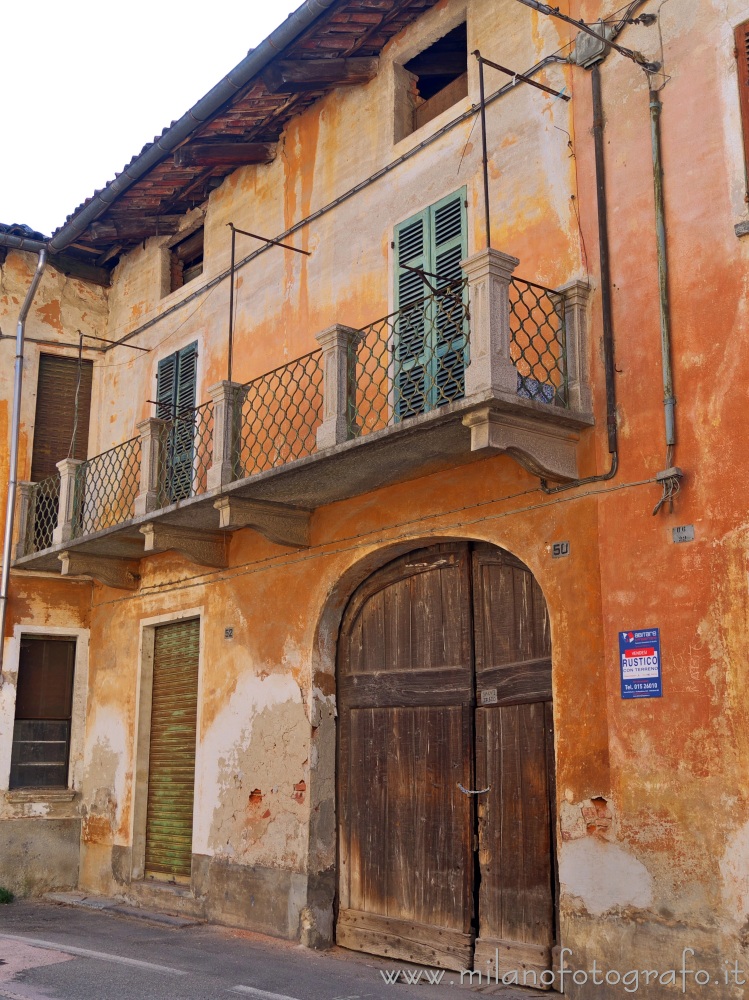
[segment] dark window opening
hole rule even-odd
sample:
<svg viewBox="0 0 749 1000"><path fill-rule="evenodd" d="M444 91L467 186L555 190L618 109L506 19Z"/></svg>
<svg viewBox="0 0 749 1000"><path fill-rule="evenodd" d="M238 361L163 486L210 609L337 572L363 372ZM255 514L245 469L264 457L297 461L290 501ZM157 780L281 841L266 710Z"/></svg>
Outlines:
<svg viewBox="0 0 749 1000"><path fill-rule="evenodd" d="M467 27L465 21L407 63L404 68L416 78L416 105L414 109L414 131L468 94L468 79Z"/></svg>
<svg viewBox="0 0 749 1000"><path fill-rule="evenodd" d="M14 788L67 788L76 644L74 640L25 636L21 640L9 787Z"/></svg>
<svg viewBox="0 0 749 1000"><path fill-rule="evenodd" d="M174 292L203 273L204 247L204 229L202 227L171 248L170 271L170 290Z"/></svg>

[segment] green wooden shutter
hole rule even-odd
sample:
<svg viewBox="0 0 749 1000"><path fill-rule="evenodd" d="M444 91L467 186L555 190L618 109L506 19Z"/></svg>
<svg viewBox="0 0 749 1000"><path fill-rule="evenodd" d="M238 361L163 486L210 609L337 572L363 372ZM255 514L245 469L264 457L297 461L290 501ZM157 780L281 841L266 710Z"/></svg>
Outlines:
<svg viewBox="0 0 749 1000"><path fill-rule="evenodd" d="M159 361L157 373L157 415L159 419L171 420L175 413L177 369L178 355L175 353Z"/></svg>
<svg viewBox="0 0 749 1000"><path fill-rule="evenodd" d="M194 444L194 434L197 375L197 342L194 342L177 352L161 360L158 365L157 388L157 414L159 418L173 421L168 440L166 496L170 503L190 496L192 491Z"/></svg>
<svg viewBox="0 0 749 1000"><path fill-rule="evenodd" d="M190 877L191 868L195 769L200 622L198 618L166 624L155 629L146 836L145 869L148 875L173 879Z"/></svg>
<svg viewBox="0 0 749 1000"><path fill-rule="evenodd" d="M395 419L399 420L424 412L427 398L426 371L428 358L427 325L422 302L428 290L421 275L410 271L405 266L430 271L428 252L429 215L426 210L402 223L396 228L395 237L396 280L395 299L396 309L401 312L395 327Z"/></svg>
<svg viewBox="0 0 749 1000"><path fill-rule="evenodd" d="M466 306L459 283L463 277L460 262L467 256L465 193L464 189L439 202L430 208L430 244L432 252L432 270L437 276L436 284L440 288L447 286L445 295L436 295L433 305L434 344L431 376L432 392L429 400L433 407L464 397L464 373L466 362Z"/></svg>
<svg viewBox="0 0 749 1000"><path fill-rule="evenodd" d="M464 188L400 224L395 232L396 286L396 307L400 312L395 329L395 420L399 421L463 396L467 346L466 327L466 303L460 288L450 286L462 278L460 262L467 255L467 231ZM428 283L419 275L405 267L420 268L427 273ZM440 288L448 286L444 294L433 295L429 285Z"/></svg>
<svg viewBox="0 0 749 1000"><path fill-rule="evenodd" d="M194 445L197 363L197 343L192 343L178 352L178 367L175 391L175 401L176 421L173 432L172 500L182 499L190 496L192 491Z"/></svg>

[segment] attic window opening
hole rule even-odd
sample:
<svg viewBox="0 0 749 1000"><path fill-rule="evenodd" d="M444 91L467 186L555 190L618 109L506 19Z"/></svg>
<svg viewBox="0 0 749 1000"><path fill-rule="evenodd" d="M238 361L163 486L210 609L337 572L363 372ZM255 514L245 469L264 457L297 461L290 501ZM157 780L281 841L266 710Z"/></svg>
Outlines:
<svg viewBox="0 0 749 1000"><path fill-rule="evenodd" d="M468 95L468 59L467 24L463 22L405 64L404 69L415 79L411 85L415 87L412 131L416 130Z"/></svg>
<svg viewBox="0 0 749 1000"><path fill-rule="evenodd" d="M170 255L170 291L175 291L196 278L203 273L204 248L204 230L202 226L180 242L171 247Z"/></svg>

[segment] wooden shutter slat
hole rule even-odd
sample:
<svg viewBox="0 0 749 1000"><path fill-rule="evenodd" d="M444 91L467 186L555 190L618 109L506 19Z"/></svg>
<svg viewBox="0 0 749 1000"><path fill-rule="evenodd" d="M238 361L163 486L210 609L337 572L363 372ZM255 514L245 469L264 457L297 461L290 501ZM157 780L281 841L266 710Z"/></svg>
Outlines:
<svg viewBox="0 0 749 1000"><path fill-rule="evenodd" d="M155 631L146 838L146 872L151 875L188 878L191 872L192 828L194 796L195 756L197 734L197 692L200 624L198 618L157 627Z"/></svg>
<svg viewBox="0 0 749 1000"><path fill-rule="evenodd" d="M79 369L78 359L54 355L40 354L31 469L31 481L38 482L58 473L56 464L69 455L75 420L75 400ZM93 369L92 361L82 361L80 369L80 387L78 391L78 419L72 457L83 461L87 458Z"/></svg>

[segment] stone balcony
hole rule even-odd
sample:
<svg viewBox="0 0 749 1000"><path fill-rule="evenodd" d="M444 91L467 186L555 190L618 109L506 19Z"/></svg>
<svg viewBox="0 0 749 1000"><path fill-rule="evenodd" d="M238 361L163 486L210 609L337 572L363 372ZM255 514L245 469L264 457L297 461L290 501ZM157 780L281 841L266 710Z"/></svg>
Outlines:
<svg viewBox="0 0 749 1000"><path fill-rule="evenodd" d="M139 436L82 463L67 458L58 464L59 476L38 484L22 484L15 568L89 576L111 586L137 590L140 558L170 549L201 565L220 567L226 564L226 532L249 526L281 545L307 546L311 512L320 506L504 451L535 475L555 481L576 479L578 434L593 423L585 362L587 356L587 284L575 280L557 291L513 276L518 260L491 249L462 262L464 277L362 330L336 325L318 335L319 349L243 385L224 381L212 387L208 403L169 419L149 418L138 426Z"/></svg>

